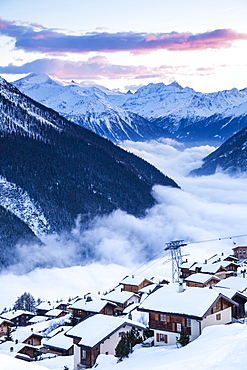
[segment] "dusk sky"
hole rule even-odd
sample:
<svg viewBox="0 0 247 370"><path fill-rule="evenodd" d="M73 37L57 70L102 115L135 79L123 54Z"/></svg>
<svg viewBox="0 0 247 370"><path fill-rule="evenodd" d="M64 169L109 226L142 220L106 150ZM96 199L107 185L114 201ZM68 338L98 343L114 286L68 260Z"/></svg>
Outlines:
<svg viewBox="0 0 247 370"><path fill-rule="evenodd" d="M0 44L1 48L0 75L8 81L16 80L32 72L39 73L55 74L62 79L96 83L112 89L117 88L124 91L130 88L134 90L144 84L160 82L167 84L175 80L184 87L189 86L198 91L207 92L236 88L241 89L247 87L247 0L241 0L109 0L20 0L0 0Z"/></svg>

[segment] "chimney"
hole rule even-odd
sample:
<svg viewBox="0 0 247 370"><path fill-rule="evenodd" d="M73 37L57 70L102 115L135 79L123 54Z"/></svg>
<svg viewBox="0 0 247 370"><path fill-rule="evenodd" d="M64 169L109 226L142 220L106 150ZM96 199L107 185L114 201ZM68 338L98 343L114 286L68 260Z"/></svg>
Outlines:
<svg viewBox="0 0 247 370"><path fill-rule="evenodd" d="M182 281L181 283L180 281L179 286L178 292L180 293L184 292L184 289L185 291Z"/></svg>
<svg viewBox="0 0 247 370"><path fill-rule="evenodd" d="M204 263L207 264L207 260L206 258Z"/></svg>

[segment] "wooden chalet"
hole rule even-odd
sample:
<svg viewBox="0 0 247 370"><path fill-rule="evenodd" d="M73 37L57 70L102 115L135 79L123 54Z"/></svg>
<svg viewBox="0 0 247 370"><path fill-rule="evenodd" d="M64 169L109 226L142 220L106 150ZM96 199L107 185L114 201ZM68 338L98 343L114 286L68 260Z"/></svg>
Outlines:
<svg viewBox="0 0 247 370"><path fill-rule="evenodd" d="M41 302L36 308L36 315L39 316L43 316L49 311L52 309L53 309L53 307L50 302L46 302L48 301L44 302Z"/></svg>
<svg viewBox="0 0 247 370"><path fill-rule="evenodd" d="M65 335L66 331L62 330L55 335L44 342L43 345L42 351L46 353L51 353L62 356L67 356L72 355L74 354L73 339Z"/></svg>
<svg viewBox="0 0 247 370"><path fill-rule="evenodd" d="M29 321L33 316L34 318L35 314L31 312L27 311L19 310L15 310L7 312L3 314L2 313L2 317L8 319L6 320L10 320L15 326L25 326L29 325Z"/></svg>
<svg viewBox="0 0 247 370"><path fill-rule="evenodd" d="M42 338L43 340L43 335L34 333L30 334L23 342L25 344L31 345L34 346L40 346L41 344Z"/></svg>
<svg viewBox="0 0 247 370"><path fill-rule="evenodd" d="M0 317L0 337L5 336L11 329L11 327L15 326L14 323L9 320L8 320L4 318Z"/></svg>
<svg viewBox="0 0 247 370"><path fill-rule="evenodd" d="M120 283L122 286L122 291L127 291L129 292L138 293L139 290L148 285L153 283L153 281L144 277L138 277L140 276L135 277L134 275L130 276L126 276Z"/></svg>
<svg viewBox="0 0 247 370"><path fill-rule="evenodd" d="M46 312L45 316L49 318L49 319L60 318L68 314L68 312L63 310L57 309L53 309L51 310L47 312Z"/></svg>
<svg viewBox="0 0 247 370"><path fill-rule="evenodd" d="M184 279L184 281L188 287L202 287L200 288L208 287L212 287L216 285L221 279L218 277L214 275L199 273L195 273L191 275Z"/></svg>
<svg viewBox="0 0 247 370"><path fill-rule="evenodd" d="M97 299L93 300L85 299L80 299L75 302L75 303L70 306L69 306L68 310L72 313L74 317L83 318L84 318L92 314L100 314L107 315L111 316L115 314L115 310L117 306L115 303L106 301L106 300Z"/></svg>
<svg viewBox="0 0 247 370"><path fill-rule="evenodd" d="M78 324L65 334L73 339L74 345L74 369L86 367L86 368L94 366L97 358L99 354L115 355L115 349L123 333L129 331L133 327L137 328L141 333L146 327L140 323L136 323L130 320L116 317L98 314L90 317Z"/></svg>
<svg viewBox="0 0 247 370"><path fill-rule="evenodd" d="M238 246L234 248L233 247L234 257L235 257L240 260L247 259L247 246Z"/></svg>
<svg viewBox="0 0 247 370"><path fill-rule="evenodd" d="M230 276L235 276L238 268L237 264L231 261L221 261L209 262L206 259L204 263L193 262L195 263L183 263L180 267L181 273L180 278L185 279L193 274L197 273L201 273L214 275L220 277L218 278L223 279Z"/></svg>
<svg viewBox="0 0 247 370"><path fill-rule="evenodd" d="M100 299L116 304L115 312L120 312L120 313L129 305L135 303L139 303L140 301L140 297L138 294L131 292L118 290L116 289L105 295Z"/></svg>
<svg viewBox="0 0 247 370"><path fill-rule="evenodd" d="M214 289L226 296L239 304L236 306L232 307L232 316L236 319L244 318L245 316L245 305L247 301L247 297L245 294L235 290L236 289L223 288L215 286Z"/></svg>
<svg viewBox="0 0 247 370"><path fill-rule="evenodd" d="M16 356L14 357L27 361L32 361L30 360L35 359L39 356L42 355L42 352L39 347L31 345L32 344L23 344L22 348L18 350L18 352Z"/></svg>
<svg viewBox="0 0 247 370"><path fill-rule="evenodd" d="M139 306L138 310L149 313L149 327L154 330L155 337L154 342L155 345L166 345L175 344L180 333L184 332L188 334L191 341L197 338L201 333L203 328L207 326L219 324L226 324L232 322L232 307L238 306L238 303L213 289L206 288L188 287L185 289L180 289L175 285L161 288L148 296Z"/></svg>

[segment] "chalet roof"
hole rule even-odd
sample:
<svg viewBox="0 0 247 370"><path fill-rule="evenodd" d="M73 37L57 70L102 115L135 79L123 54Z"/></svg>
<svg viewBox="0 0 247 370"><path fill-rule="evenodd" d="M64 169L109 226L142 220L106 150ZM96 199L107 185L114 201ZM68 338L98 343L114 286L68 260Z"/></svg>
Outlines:
<svg viewBox="0 0 247 370"><path fill-rule="evenodd" d="M20 310L13 310L2 314L2 317L7 319L10 320L11 320L18 317L22 315L30 315L34 316L36 315L32 312Z"/></svg>
<svg viewBox="0 0 247 370"><path fill-rule="evenodd" d="M221 279L214 275L202 273L196 273L191 275L184 280L187 282L191 282L205 284L209 282L210 280L214 279L220 281Z"/></svg>
<svg viewBox="0 0 247 370"><path fill-rule="evenodd" d="M56 335L61 332L65 333L72 328L72 326L62 325L64 326L60 326L53 330L54 331L48 332L50 333L46 336L50 338Z"/></svg>
<svg viewBox="0 0 247 370"><path fill-rule="evenodd" d="M237 277L229 277L226 279L224 279L217 283L216 286L217 287L224 287L237 290L237 291L242 292L247 288L247 278Z"/></svg>
<svg viewBox="0 0 247 370"><path fill-rule="evenodd" d="M158 284L153 283L155 284L150 284L138 290L139 293L145 294L149 294L156 288Z"/></svg>
<svg viewBox="0 0 247 370"><path fill-rule="evenodd" d="M14 324L9 320L2 317L0 317L0 325L4 323L5 322L9 324L10 325L14 326Z"/></svg>
<svg viewBox="0 0 247 370"><path fill-rule="evenodd" d="M47 317L43 316L35 315L37 316L32 317L29 321L29 323L32 323L33 324L47 320Z"/></svg>
<svg viewBox="0 0 247 370"><path fill-rule="evenodd" d="M234 297L237 295L247 302L247 295L245 295L245 294L238 291L234 289L218 287L214 287L215 290L221 293L229 298L234 300Z"/></svg>
<svg viewBox="0 0 247 370"><path fill-rule="evenodd" d="M80 339L79 345L88 347L93 348L110 336L116 331L125 325L135 326L136 327L145 330L145 325L133 321L128 319L105 315L97 314L98 315L91 316L84 320L66 333L67 336L75 337Z"/></svg>
<svg viewBox="0 0 247 370"><path fill-rule="evenodd" d="M145 280L148 280L151 284L152 282L152 280L142 276L137 276L131 275L133 276L126 276L121 282L120 280L120 284L122 284L138 286Z"/></svg>
<svg viewBox="0 0 247 370"><path fill-rule="evenodd" d="M36 309L41 310L50 310L54 307L53 306L50 302L45 301L47 302L41 302L36 308Z"/></svg>
<svg viewBox="0 0 247 370"><path fill-rule="evenodd" d="M232 247L233 251L240 249L245 249L246 251L247 247L247 246L237 246L233 248Z"/></svg>
<svg viewBox="0 0 247 370"><path fill-rule="evenodd" d="M65 331L62 331L58 333L51 338L47 340L43 343L45 345L43 346L55 347L55 348L68 350L73 344L73 340L71 337L65 336Z"/></svg>
<svg viewBox="0 0 247 370"><path fill-rule="evenodd" d="M197 264L199 262L183 262L180 267L183 268L187 269L191 269L193 265Z"/></svg>
<svg viewBox="0 0 247 370"><path fill-rule="evenodd" d="M225 269L226 267L227 266L233 262L225 261L220 261L222 262L210 263L197 263L194 265L193 266L193 270L194 272L197 267L200 268L200 272L205 273L209 273L213 274L215 273L221 268Z"/></svg>
<svg viewBox="0 0 247 370"><path fill-rule="evenodd" d="M194 287L186 287L183 292L179 292L177 284L173 284L168 286L164 286L148 296L140 305L138 309L146 311L162 312L162 313L193 317L200 319L204 317L215 302L222 296L229 301L234 305L235 302L231 301L228 297L224 296L215 290L214 289Z"/></svg>
<svg viewBox="0 0 247 370"><path fill-rule="evenodd" d="M101 299L91 300L93 301L88 301L84 299L80 299L68 308L72 309L76 309L90 312L99 313L109 302ZM114 303L110 303L113 304L114 306Z"/></svg>
<svg viewBox="0 0 247 370"><path fill-rule="evenodd" d="M52 309L45 313L45 316L54 317L56 317L62 313L66 311L64 311L59 309Z"/></svg>
<svg viewBox="0 0 247 370"><path fill-rule="evenodd" d="M109 293L105 295L100 299L105 300L113 302L122 304L129 300L131 297L136 296L138 297L136 293L125 291L114 290Z"/></svg>

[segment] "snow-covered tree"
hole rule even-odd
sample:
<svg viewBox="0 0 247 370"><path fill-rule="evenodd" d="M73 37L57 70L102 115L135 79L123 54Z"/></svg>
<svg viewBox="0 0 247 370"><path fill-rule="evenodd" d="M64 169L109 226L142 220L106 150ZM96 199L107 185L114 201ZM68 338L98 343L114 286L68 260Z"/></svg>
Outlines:
<svg viewBox="0 0 247 370"><path fill-rule="evenodd" d="M19 297L18 297L13 307L14 310L23 310L31 312L35 312L36 308L36 302L33 296L29 293L26 292Z"/></svg>

